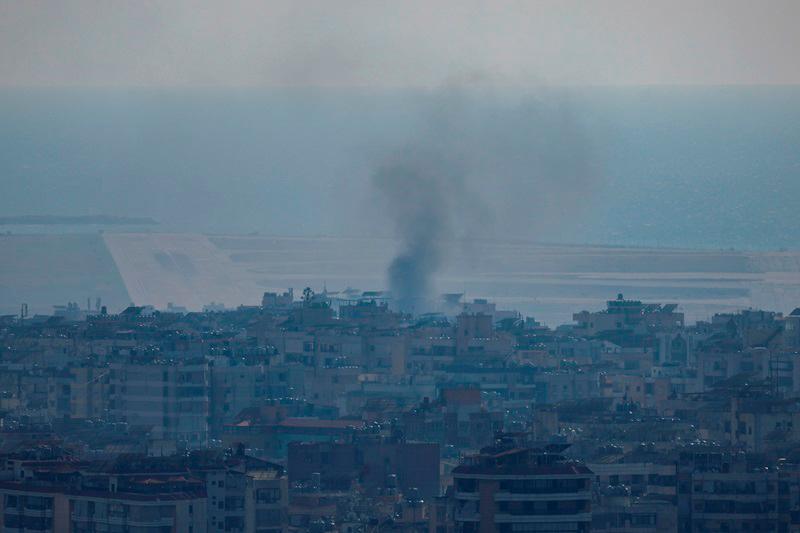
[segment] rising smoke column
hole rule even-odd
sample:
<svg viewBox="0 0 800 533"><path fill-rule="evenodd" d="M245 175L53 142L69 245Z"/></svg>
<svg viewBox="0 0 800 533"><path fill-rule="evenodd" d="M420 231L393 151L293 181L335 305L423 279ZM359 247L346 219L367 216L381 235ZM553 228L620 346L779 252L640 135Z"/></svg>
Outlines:
<svg viewBox="0 0 800 533"><path fill-rule="evenodd" d="M433 299L437 274L449 263L454 242L461 247L459 270L477 269L480 258L468 252L476 237L486 238L501 227L500 237L520 237L536 240L558 240L569 235L587 209L598 185L602 171L594 157L579 116L582 112L567 91L546 89L512 94L461 84L433 93L425 101L422 123L404 148L392 150L375 165L371 177L372 184L383 199L384 215L391 218L400 246L387 271L388 283L401 310L419 312L425 310Z"/></svg>
<svg viewBox="0 0 800 533"><path fill-rule="evenodd" d="M445 240L451 232L453 221L452 210L460 190L460 177L454 170L458 165L447 164L442 155L420 147L406 147L390 155L376 170L373 176L373 183L383 196L388 213L393 222L396 235L400 241L400 249L388 268L389 285L399 307L402 311L418 311L424 309L434 287L434 276L442 266L444 258Z"/></svg>

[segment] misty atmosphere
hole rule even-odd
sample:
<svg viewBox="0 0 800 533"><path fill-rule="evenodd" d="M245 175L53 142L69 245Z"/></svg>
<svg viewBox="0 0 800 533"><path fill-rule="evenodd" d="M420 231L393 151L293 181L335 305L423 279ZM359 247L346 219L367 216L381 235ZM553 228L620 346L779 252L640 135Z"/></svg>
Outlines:
<svg viewBox="0 0 800 533"><path fill-rule="evenodd" d="M84 533L653 532L800 531L800 236L794 223L800 208L800 4L792 1L578 1L186 1L0 1L0 485L0 532Z"/></svg>

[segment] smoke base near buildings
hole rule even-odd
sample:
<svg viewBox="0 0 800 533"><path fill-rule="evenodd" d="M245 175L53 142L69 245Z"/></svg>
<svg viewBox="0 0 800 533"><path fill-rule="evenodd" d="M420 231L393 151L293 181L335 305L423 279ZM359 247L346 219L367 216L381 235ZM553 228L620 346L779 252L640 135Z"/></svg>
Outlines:
<svg viewBox="0 0 800 533"><path fill-rule="evenodd" d="M420 311L435 294L436 277L448 260L453 241L468 247L474 238L497 238L493 225L495 213L502 212L506 221L510 212L516 217L514 224L544 234L557 225L569 225L587 202L578 202L579 195L589 195L601 181L602 169L593 159L591 147L576 121L568 94L555 92L510 97L480 86L476 88L456 86L444 89L430 97L428 111L417 136L398 148L389 151L376 165L372 177L372 185L379 194L400 244L395 257L387 269L387 282L400 309Z"/></svg>

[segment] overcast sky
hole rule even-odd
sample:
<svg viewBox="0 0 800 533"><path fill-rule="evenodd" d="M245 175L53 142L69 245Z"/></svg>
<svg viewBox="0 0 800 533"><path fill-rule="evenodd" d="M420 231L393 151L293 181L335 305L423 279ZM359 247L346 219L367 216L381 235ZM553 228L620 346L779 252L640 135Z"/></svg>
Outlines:
<svg viewBox="0 0 800 533"><path fill-rule="evenodd" d="M800 1L766 1L523 1L519 2L452 0L430 1L268 1L210 2L171 0L148 2L0 0L0 85L8 87L41 86L281 86L290 85L390 87L438 85L449 79L487 74L508 84L800 84L799 37Z"/></svg>

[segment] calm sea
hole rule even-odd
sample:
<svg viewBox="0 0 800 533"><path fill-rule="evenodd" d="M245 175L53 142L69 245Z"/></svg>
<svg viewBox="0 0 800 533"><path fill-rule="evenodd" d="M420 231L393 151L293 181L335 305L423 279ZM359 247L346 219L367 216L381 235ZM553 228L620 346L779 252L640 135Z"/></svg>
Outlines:
<svg viewBox="0 0 800 533"><path fill-rule="evenodd" d="M291 235L390 235L392 227L382 219L370 186L370 172L382 154L419 137L432 111L448 99L437 92L340 90L210 90L163 91L115 90L0 90L0 214L113 214L154 217L164 230ZM554 242L767 250L800 248L796 222L800 208L800 87L679 88L549 89L541 93L504 95L498 98L471 97L450 113L470 115L452 129L469 130L471 146L488 146L481 170L470 185L485 204L486 235ZM559 167L577 161L582 178L560 184ZM22 231L10 226L0 230Z"/></svg>

